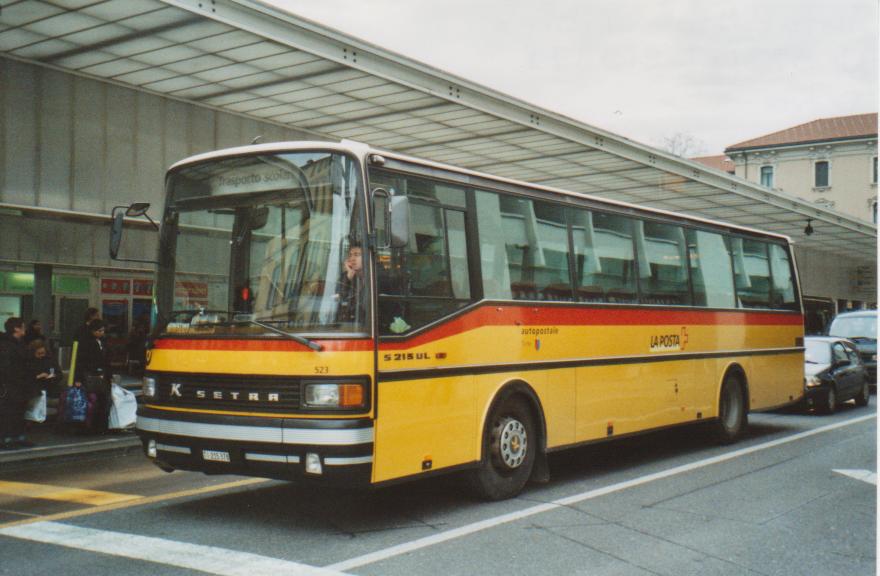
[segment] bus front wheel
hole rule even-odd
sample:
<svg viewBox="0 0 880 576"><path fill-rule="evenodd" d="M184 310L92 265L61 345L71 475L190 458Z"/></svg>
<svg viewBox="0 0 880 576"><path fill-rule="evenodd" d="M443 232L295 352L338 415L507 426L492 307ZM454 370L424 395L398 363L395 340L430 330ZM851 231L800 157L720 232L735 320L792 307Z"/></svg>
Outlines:
<svg viewBox="0 0 880 576"><path fill-rule="evenodd" d="M739 439L746 427L748 418L746 406L746 396L745 389L739 377L734 374L728 374L723 381L719 402L718 418L715 424L715 431L718 441L723 444L732 443Z"/></svg>
<svg viewBox="0 0 880 576"><path fill-rule="evenodd" d="M519 398L508 398L493 410L489 417L483 439L483 458L479 468L471 472L470 481L475 491L480 497L490 500L499 500L512 497L519 493L531 476L538 444L533 416L526 402Z"/></svg>

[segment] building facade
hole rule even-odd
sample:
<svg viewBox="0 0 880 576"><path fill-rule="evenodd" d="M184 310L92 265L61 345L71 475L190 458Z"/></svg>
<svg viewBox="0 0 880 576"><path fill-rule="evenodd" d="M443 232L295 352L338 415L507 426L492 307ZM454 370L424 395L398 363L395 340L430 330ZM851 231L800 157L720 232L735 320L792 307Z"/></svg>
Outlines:
<svg viewBox="0 0 880 576"><path fill-rule="evenodd" d="M734 163L735 175L775 190L782 191L826 208L877 224L877 113L872 113L816 120L729 146L724 152Z"/></svg>

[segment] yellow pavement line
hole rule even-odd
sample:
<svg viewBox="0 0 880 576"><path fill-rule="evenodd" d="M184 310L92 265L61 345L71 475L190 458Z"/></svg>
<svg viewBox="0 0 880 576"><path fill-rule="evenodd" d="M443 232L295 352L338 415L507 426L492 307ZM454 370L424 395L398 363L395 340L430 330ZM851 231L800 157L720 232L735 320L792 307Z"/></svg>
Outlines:
<svg viewBox="0 0 880 576"><path fill-rule="evenodd" d="M27 498L33 498L76 503L97 506L116 503L140 498L141 496L93 490L40 484L5 481L0 481L0 495L8 495Z"/></svg>
<svg viewBox="0 0 880 576"><path fill-rule="evenodd" d="M5 524L0 524L0 529L9 527L46 521L58 521L105 512L181 498L263 483L270 482L270 479L256 478L250 478L227 483L147 497L135 497L129 500L96 506L91 508L43 516L10 522Z"/></svg>

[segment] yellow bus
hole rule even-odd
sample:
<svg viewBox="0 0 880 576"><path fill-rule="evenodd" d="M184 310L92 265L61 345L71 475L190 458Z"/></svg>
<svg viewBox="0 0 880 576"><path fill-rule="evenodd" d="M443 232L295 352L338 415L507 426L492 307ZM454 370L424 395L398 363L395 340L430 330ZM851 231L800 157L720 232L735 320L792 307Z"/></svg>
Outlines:
<svg viewBox="0 0 880 576"><path fill-rule="evenodd" d="M700 421L724 443L741 436L750 411L775 409L801 399L803 386L803 316L796 269L788 237L495 177L343 141L278 143L235 148L187 158L170 168L161 226L156 289L156 314L137 425L147 456L163 468L376 486L451 471L465 471L478 493L493 500L516 495L529 479L547 479L546 454L557 450ZM123 215L116 214L111 252L118 250Z"/></svg>

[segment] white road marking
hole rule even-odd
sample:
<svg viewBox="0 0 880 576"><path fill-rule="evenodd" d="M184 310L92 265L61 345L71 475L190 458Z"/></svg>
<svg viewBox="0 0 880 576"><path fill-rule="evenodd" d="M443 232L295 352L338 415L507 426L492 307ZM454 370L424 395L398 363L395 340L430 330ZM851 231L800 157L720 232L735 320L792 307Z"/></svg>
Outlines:
<svg viewBox="0 0 880 576"><path fill-rule="evenodd" d="M868 470L842 469L834 469L833 472L859 480L877 486L877 474Z"/></svg>
<svg viewBox="0 0 880 576"><path fill-rule="evenodd" d="M122 557L179 567L224 576L277 576L281 574L288 576L340 576L341 572L326 568L315 567L294 562L210 546L191 544L164 539L74 526L55 522L40 522L0 529L0 535Z"/></svg>
<svg viewBox="0 0 880 576"><path fill-rule="evenodd" d="M277 576L281 574L293 576L341 576L348 570L384 560L511 522L712 465L837 429L874 419L875 415L871 414L818 428L622 482L480 521L434 535L391 547L324 567L319 567L243 552L152 537L80 527L49 521L13 525L0 529L0 535L133 559L191 569L221 576Z"/></svg>
<svg viewBox="0 0 880 576"><path fill-rule="evenodd" d="M874 413L807 431L676 467L601 488L581 493L467 525L363 555L327 566L328 569L346 571L401 555L504 524L606 495L734 459L829 431L863 422L875 418Z"/></svg>

